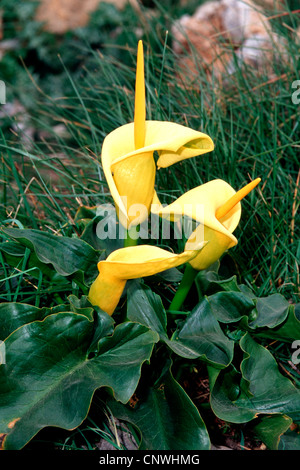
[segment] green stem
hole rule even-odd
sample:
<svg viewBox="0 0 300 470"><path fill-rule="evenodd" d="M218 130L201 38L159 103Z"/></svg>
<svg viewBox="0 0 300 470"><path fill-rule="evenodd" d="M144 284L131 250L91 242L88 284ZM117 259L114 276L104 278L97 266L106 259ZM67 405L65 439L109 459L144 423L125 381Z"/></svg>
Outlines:
<svg viewBox="0 0 300 470"><path fill-rule="evenodd" d="M198 272L198 271L193 268L190 264L187 264L185 270L184 274L178 289L170 305L169 310L178 311L179 311L190 290L191 287Z"/></svg>
<svg viewBox="0 0 300 470"><path fill-rule="evenodd" d="M126 231L126 237L124 240L124 247L136 246L138 243L138 239L135 235L137 230L137 227L135 226Z"/></svg>

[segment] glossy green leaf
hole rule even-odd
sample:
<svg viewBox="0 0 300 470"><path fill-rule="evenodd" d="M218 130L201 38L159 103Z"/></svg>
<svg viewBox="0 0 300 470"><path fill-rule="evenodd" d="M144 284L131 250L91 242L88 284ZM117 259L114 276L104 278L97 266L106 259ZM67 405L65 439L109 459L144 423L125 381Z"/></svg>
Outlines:
<svg viewBox="0 0 300 470"><path fill-rule="evenodd" d="M68 298L70 311L78 314L85 315L89 320L94 321L94 336L90 344L88 351L89 355L98 353L98 347L99 337L109 336L113 332L114 319L101 309L97 307L92 307L86 296L82 296L81 298L78 298L74 295L70 295Z"/></svg>
<svg viewBox="0 0 300 470"><path fill-rule="evenodd" d="M100 254L86 242L77 238L73 238L58 236L42 231L26 229L2 228L2 231L8 236L16 240L22 245L27 247L34 251L38 259L45 264L51 264L58 273L64 276L68 276L73 274L80 270L85 272L91 269L91 266L96 268L97 262Z"/></svg>
<svg viewBox="0 0 300 470"><path fill-rule="evenodd" d="M238 287L236 276L232 276L231 278L227 279L221 279L217 272L218 264L216 269L211 269L200 271L196 277L195 282L200 298L204 295L211 295L217 292L226 291L232 291L239 292L240 290L239 285Z"/></svg>
<svg viewBox="0 0 300 470"><path fill-rule="evenodd" d="M279 325L286 320L288 314L288 310L290 305L288 301L280 294L273 294L267 297L257 298L256 303L256 307L257 315L255 319L248 325L252 328L263 327L273 328Z"/></svg>
<svg viewBox="0 0 300 470"><path fill-rule="evenodd" d="M187 318L180 323L171 340L167 342L168 346L179 355L186 358L191 359L199 358L220 368L226 367L232 360L233 356L234 342L229 339L223 332L218 322L213 313L208 299L204 298L195 308Z"/></svg>
<svg viewBox="0 0 300 470"><path fill-rule="evenodd" d="M284 322L274 328L270 329L263 328L265 329L258 331L256 335L259 337L263 337L275 339L287 342L292 342L296 339L300 339L300 321L296 314L296 305L289 305L288 310L287 316Z"/></svg>
<svg viewBox="0 0 300 470"><path fill-rule="evenodd" d="M41 429L47 426L56 426L71 430L78 426L86 416L95 390L100 387L110 387L113 391L115 398L125 403L133 394L138 383L143 362L149 360L154 343L158 340L157 335L141 325L129 322L117 326L111 336L101 336L108 333L107 324L102 332L98 327L98 352L90 355L90 345L95 342L95 324L84 315L68 312L64 312L47 316L43 321L34 321L15 330L4 342L6 349L6 363L0 366L0 405L1 409L0 420L0 434L3 438L3 448L8 449L20 449Z"/></svg>
<svg viewBox="0 0 300 470"><path fill-rule="evenodd" d="M167 316L160 297L156 294L152 292L150 288L139 283L133 282L128 289L128 300L127 315L130 320L138 322L150 328L159 334L161 340L164 341L173 352L182 357L189 359L201 358L203 360L217 364L221 367L225 367L231 361L233 354L233 342L226 337L213 314L207 299L203 300L186 319L181 321L177 329L170 340L167 333Z"/></svg>
<svg viewBox="0 0 300 470"><path fill-rule="evenodd" d="M61 305L51 308L39 308L29 304L13 302L4 302L0 304L0 341L6 339L13 331L22 326L33 321L39 320L43 320L47 316L51 314L56 313L67 310L66 305Z"/></svg>
<svg viewBox="0 0 300 470"><path fill-rule="evenodd" d="M109 405L114 415L120 419L128 421L132 424L140 431L141 439L140 450L209 450L210 446L210 441L206 427L196 407L183 389L173 377L169 371L158 384L148 390L145 397L140 399L134 408L111 401Z"/></svg>
<svg viewBox="0 0 300 470"><path fill-rule="evenodd" d="M26 249L30 252L26 262L26 269L30 269L30 276L34 278L39 278L41 272L50 280L59 275L55 271L51 265L43 263L39 260L34 251L29 250L26 246L24 246L17 242L13 241L6 242L0 243L0 250L6 263L11 266L14 267L22 268L23 260L26 256Z"/></svg>
<svg viewBox="0 0 300 470"><path fill-rule="evenodd" d="M255 426L254 429L256 434L266 446L270 450L277 450L280 442L280 437L288 430L292 423L292 419L287 416L283 415L274 415L272 416L263 416Z"/></svg>
<svg viewBox="0 0 300 470"><path fill-rule="evenodd" d="M218 292L212 295L207 298L213 313L218 320L223 323L228 323L237 322L244 317L248 318L255 306L254 302L247 296L243 292L229 291L222 292Z"/></svg>
<svg viewBox="0 0 300 470"><path fill-rule="evenodd" d="M257 298L251 297L248 293L233 291L220 291L208 296L209 303L216 318L223 323L231 323L243 321L239 326L247 330L251 329L266 328L274 328L283 323L287 317L290 305L282 295L278 294L274 294L267 297Z"/></svg>
<svg viewBox="0 0 300 470"><path fill-rule="evenodd" d="M87 296L83 296L79 298L72 294L73 295L69 295L68 299L69 303L69 310L72 312L84 315L86 315L88 319L93 320L93 315L94 309L88 300Z"/></svg>
<svg viewBox="0 0 300 470"><path fill-rule="evenodd" d="M300 434L299 429L295 430L294 430L289 429L285 434L281 436L278 447L278 450L286 450L299 451L300 449Z"/></svg>
<svg viewBox="0 0 300 470"><path fill-rule="evenodd" d="M127 295L127 317L132 321L138 322L150 328L154 331L157 332L162 340L169 340L166 332L167 320L167 316L160 297L156 294L148 287L138 281L134 281L128 282Z"/></svg>
<svg viewBox="0 0 300 470"><path fill-rule="evenodd" d="M300 419L300 390L295 387L291 381L280 373L276 361L271 353L267 349L259 345L247 332L240 341L240 345L244 353L244 358L241 364L241 372L239 372L232 367L220 372L214 383L211 394L211 405L216 415L222 419L232 422L239 423L249 421L259 414L270 414L277 413L286 415L294 419Z"/></svg>
<svg viewBox="0 0 300 470"><path fill-rule="evenodd" d="M249 402L245 404L243 400L247 401L247 395L244 397L241 387L241 373L231 364L225 369L220 371L214 379L214 383L210 386L211 392L210 398L212 410L217 417L226 421L236 423L245 423L251 421L256 415L256 413ZM239 400L239 399L241 399L241 404Z"/></svg>

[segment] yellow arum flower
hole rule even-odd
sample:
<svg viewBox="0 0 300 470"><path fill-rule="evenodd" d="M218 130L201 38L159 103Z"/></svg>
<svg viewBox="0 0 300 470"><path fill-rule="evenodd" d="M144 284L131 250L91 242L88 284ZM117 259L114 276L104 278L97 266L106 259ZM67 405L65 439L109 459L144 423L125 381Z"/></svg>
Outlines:
<svg viewBox="0 0 300 470"><path fill-rule="evenodd" d="M189 262L194 269L199 270L205 269L219 259L226 250L236 245L238 241L233 233L240 220L241 214L241 200L262 180L258 178L253 181L237 192L227 183L221 179L217 179L204 184L189 191L181 196L173 203L168 206L158 208L157 213L163 217L167 217L171 220L177 221L184 215L198 222L199 224L189 237L186 244L185 249L192 249L194 243L199 243L202 239L209 242L198 255Z"/></svg>
<svg viewBox="0 0 300 470"><path fill-rule="evenodd" d="M111 253L106 260L100 261L98 264L99 275L91 286L88 297L93 306L97 306L110 315L112 315L118 303L124 289L127 280L153 275L163 271L180 265L190 261L196 256L207 242L202 242L196 246L194 250L186 251L180 254L174 254L158 247L145 245L121 248Z"/></svg>
<svg viewBox="0 0 300 470"><path fill-rule="evenodd" d="M102 167L112 196L114 200L121 224L128 229L130 225L134 226L140 224L147 219L151 205L157 198L154 188L156 172L156 166L153 155L156 150L159 156L157 164L158 168L165 168L179 161L212 151L214 147L212 140L208 135L176 123L160 121L146 120L144 68L143 43L139 41L138 46L136 80L134 122L126 124L116 129L106 136L103 143L101 157Z"/></svg>

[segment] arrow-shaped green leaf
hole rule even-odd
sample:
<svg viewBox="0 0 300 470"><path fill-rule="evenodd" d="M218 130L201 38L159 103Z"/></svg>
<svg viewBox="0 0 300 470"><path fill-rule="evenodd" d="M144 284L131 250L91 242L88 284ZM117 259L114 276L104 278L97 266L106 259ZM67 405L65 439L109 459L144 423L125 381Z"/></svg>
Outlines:
<svg viewBox="0 0 300 470"><path fill-rule="evenodd" d="M6 363L0 366L0 435L3 439L3 448L8 449L20 449L41 429L47 426L56 426L71 430L78 426L86 416L95 390L100 387L109 387L113 390L115 398L125 403L133 394L138 383L142 364L150 358L154 344L159 337L153 332L139 324L130 322L124 323L116 327L112 336L102 337L98 327L99 337L98 350L89 358L89 349L91 342L95 341L94 334L94 324L84 315L68 312L49 315L42 321L34 321L19 328L10 335L4 343L6 350ZM105 325L105 334L107 334L107 325Z"/></svg>
<svg viewBox="0 0 300 470"><path fill-rule="evenodd" d="M3 228L0 230L10 237L17 240L23 245L33 250L40 261L46 264L51 264L58 273L64 276L68 276L80 271L89 271L92 266L96 266L100 254L86 242L78 238L73 238L54 235L43 231L27 229Z"/></svg>
<svg viewBox="0 0 300 470"><path fill-rule="evenodd" d="M183 389L173 377L169 370L160 382L154 387L149 388L145 399L141 399L134 408L111 401L109 402L109 406L115 416L119 418L130 422L138 428L142 437L140 449L155 450L208 450L210 447L210 440L204 423L196 407Z"/></svg>

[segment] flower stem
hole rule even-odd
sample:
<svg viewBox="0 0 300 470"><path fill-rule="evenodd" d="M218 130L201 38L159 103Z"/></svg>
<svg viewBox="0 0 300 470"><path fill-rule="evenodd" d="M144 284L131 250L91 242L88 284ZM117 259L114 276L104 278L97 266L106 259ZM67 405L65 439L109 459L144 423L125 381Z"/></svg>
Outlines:
<svg viewBox="0 0 300 470"><path fill-rule="evenodd" d="M136 246L138 243L138 237L136 237L136 233L137 227L135 226L130 228L126 231L126 237L124 240L124 247Z"/></svg>
<svg viewBox="0 0 300 470"><path fill-rule="evenodd" d="M186 264L185 271L182 279L178 289L170 305L169 310L178 311L179 311L190 290L191 287L198 272L198 271L193 268L190 264Z"/></svg>

